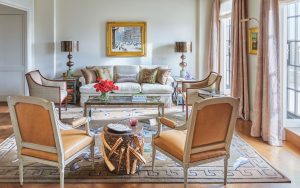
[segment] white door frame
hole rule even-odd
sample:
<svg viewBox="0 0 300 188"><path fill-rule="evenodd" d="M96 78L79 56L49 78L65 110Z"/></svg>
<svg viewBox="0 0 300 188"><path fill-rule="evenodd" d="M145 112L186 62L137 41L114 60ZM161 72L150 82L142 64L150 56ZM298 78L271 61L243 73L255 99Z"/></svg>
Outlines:
<svg viewBox="0 0 300 188"><path fill-rule="evenodd" d="M288 56L286 48L287 47L285 42L287 41L287 27L286 23L284 19L286 17L286 13L283 9L282 5L287 5L295 2L297 0L291 0L287 1L281 1L280 4L280 34L281 38L280 43L280 51L283 52L281 55L280 59L281 63L280 62L281 76L281 84L280 82L281 88L281 93L282 99L281 97L282 105L282 111L283 127L299 127L299 119L287 119L286 115L287 109L287 94L286 90L287 86L287 62Z"/></svg>
<svg viewBox="0 0 300 188"><path fill-rule="evenodd" d="M0 5L3 5L21 10L26 12L25 17L25 36L26 36L24 40L24 60L25 72L27 72L34 69L35 66L33 62L33 50L34 34L34 13L33 0L31 5L22 4L14 1L4 0L0 0ZM24 81L25 89L24 94L28 96L28 89L27 84L25 78Z"/></svg>

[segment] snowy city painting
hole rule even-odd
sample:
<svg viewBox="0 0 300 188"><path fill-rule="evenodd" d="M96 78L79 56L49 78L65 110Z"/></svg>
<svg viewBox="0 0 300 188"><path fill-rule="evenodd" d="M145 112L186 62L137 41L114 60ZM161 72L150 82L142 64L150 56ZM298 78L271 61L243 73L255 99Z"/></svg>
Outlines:
<svg viewBox="0 0 300 188"><path fill-rule="evenodd" d="M107 25L107 30L108 28L107 35L107 40L108 44L107 49L107 55L112 56L144 56L145 54L145 44L146 38L145 34L146 24L145 22L109 22Z"/></svg>

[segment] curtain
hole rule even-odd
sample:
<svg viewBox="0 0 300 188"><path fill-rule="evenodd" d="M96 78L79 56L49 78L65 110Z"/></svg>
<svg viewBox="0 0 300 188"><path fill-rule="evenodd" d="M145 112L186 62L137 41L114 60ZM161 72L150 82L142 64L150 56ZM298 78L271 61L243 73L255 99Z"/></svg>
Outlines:
<svg viewBox="0 0 300 188"><path fill-rule="evenodd" d="M262 0L260 10L260 20L259 29L257 67L256 86L254 108L254 112L255 118L252 126L251 135L255 137L259 137L262 136L263 140L274 146L278 146L282 145L282 139L283 129L281 115L280 85L280 72L279 49L279 4L278 0Z"/></svg>
<svg viewBox="0 0 300 188"><path fill-rule="evenodd" d="M248 70L248 66L247 37L247 31L246 24L241 22L241 20L247 18L247 12L246 14L247 6L247 0L233 0L232 3L232 69L231 90L231 94L233 97L240 98L239 111L239 116L245 120L249 120L250 113L249 98Z"/></svg>
<svg viewBox="0 0 300 188"><path fill-rule="evenodd" d="M209 72L215 71L213 72L219 72L219 40L220 26L219 22L220 6L220 0L214 0L212 11L211 21L210 32L210 38L209 51L208 64Z"/></svg>

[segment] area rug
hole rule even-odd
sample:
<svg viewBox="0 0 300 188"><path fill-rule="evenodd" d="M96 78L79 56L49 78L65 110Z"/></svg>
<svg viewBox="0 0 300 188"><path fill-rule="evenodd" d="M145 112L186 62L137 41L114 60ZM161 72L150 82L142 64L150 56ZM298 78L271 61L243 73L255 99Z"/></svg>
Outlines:
<svg viewBox="0 0 300 188"><path fill-rule="evenodd" d="M99 149L101 144L97 135L95 154L96 152L96 165L94 171L91 167L90 152L88 151L68 165L65 171L65 182L75 182L79 183L88 182L106 183L111 182L116 183L120 182L129 183L183 183L183 171L181 167L173 161L162 154L158 152L156 158L156 168L152 172L151 163L151 137L156 131L155 121L151 120L157 115L157 109L152 109L118 109L100 110L94 109L92 114L91 129L96 135L101 133L103 125L109 122L116 121L134 116L139 118L144 127L145 145L145 157L147 162L135 175L126 175L122 176L113 174L106 169L104 162ZM231 156L229 161L228 180L229 183L287 183L291 181L271 165L264 159L249 145L237 135L234 135L231 148ZM16 158L16 143L13 135L0 144L0 182L18 182L18 161ZM190 183L223 183L223 161L219 161L195 167L189 169L188 178ZM42 182L59 182L59 173L57 168L37 163L25 164L24 175L24 181L33 183ZM183 122L184 116L179 108L173 108L166 111L166 116L175 119L178 123ZM63 117L68 118L78 117L82 116L82 108L71 108L63 112ZM236 163L242 157L247 160L242 163Z"/></svg>

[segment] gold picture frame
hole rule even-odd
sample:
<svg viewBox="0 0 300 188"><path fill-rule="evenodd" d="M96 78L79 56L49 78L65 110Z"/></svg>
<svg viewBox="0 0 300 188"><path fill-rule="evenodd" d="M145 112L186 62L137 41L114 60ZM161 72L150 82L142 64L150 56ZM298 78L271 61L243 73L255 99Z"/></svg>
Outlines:
<svg viewBox="0 0 300 188"><path fill-rule="evenodd" d="M258 43L258 27L254 27L256 28L250 28L249 31L249 54L257 55Z"/></svg>
<svg viewBox="0 0 300 188"><path fill-rule="evenodd" d="M145 22L107 22L107 47L106 52L107 56L122 57L135 57L146 56L147 40L147 23Z"/></svg>

